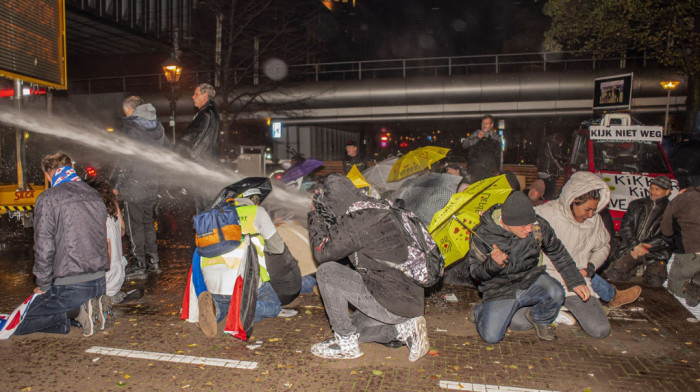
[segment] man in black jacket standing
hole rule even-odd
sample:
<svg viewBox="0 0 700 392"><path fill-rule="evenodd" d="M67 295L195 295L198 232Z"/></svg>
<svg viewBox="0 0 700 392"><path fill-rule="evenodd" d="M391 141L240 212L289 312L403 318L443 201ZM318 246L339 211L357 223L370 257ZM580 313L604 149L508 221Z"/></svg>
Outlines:
<svg viewBox="0 0 700 392"><path fill-rule="evenodd" d="M196 88L192 97L195 105L199 110L192 121L185 130L185 135L180 139L180 144L184 149L186 156L196 162L201 164L217 161L220 147L220 119L219 114L213 102L216 92L213 86L206 83L202 83ZM195 206L198 213L208 208L212 201L214 194L210 195L205 192L200 191L195 193Z"/></svg>
<svg viewBox="0 0 700 392"><path fill-rule="evenodd" d="M476 323L477 330L483 340L489 343L497 343L502 340L514 314L519 308L530 307L526 313L527 320L534 326L539 339L553 341L556 337L551 325L564 301L564 292L560 284L546 273L544 266L538 266L541 250L550 258L564 279L569 290L574 291L584 302L590 298L590 293L582 276L571 257L546 220L536 215L528 198L520 192L513 192L503 204L497 204L482 214L480 223L474 230L467 259L469 263L471 276L479 282L478 288L484 300L473 308L468 318Z"/></svg>
<svg viewBox="0 0 700 392"><path fill-rule="evenodd" d="M424 289L413 282L400 271L375 260L383 260L390 263L402 263L408 258L408 244L397 221L393 218L391 210L376 208L377 204L389 202L366 198L347 177L334 174L325 179L323 188L314 195L313 203L314 209L308 214L309 236L315 258L320 263L317 273L318 284L334 337L312 346L311 351L316 356L331 359L352 359L363 355L358 344L368 342L389 343L397 339L409 347L409 361L415 361L427 354L429 347L424 312ZM337 262L349 256L352 267ZM356 308L355 312L350 317L348 309L350 303Z"/></svg>
<svg viewBox="0 0 700 392"><path fill-rule="evenodd" d="M661 221L669 202L672 184L670 179L665 176L658 176L652 180L648 192L648 196L632 201L623 217L620 230L621 242L617 258L612 263L606 274L610 280L621 281L629 280L637 267L643 263L646 267L643 280L644 284L653 287L661 287L667 276L667 262L672 252L671 239L661 234Z"/></svg>
<svg viewBox="0 0 700 392"><path fill-rule="evenodd" d="M130 279L146 277L147 272L160 273L159 260L154 222L154 211L157 200L157 184L154 173L147 173L142 162L129 161L122 164L121 169L114 182L113 187L125 202L127 231L131 242L134 259L132 265L126 270L126 278ZM122 108L126 117L123 119L124 131L127 137L144 146L161 147L165 145L165 137L163 125L158 121L155 108L149 103L145 103L139 96L129 96L122 102Z"/></svg>
<svg viewBox="0 0 700 392"><path fill-rule="evenodd" d="M38 332L66 334L70 331L70 318L75 318L83 328L83 335L91 336L98 325L104 326L109 304L108 298L105 294L105 272L109 267L106 227L107 211L101 196L95 189L80 180L72 166L71 158L63 152L43 157L42 169L52 186L40 194L36 201L34 224L34 272L37 286L34 290L36 296L26 311L25 317L15 331L18 336Z"/></svg>

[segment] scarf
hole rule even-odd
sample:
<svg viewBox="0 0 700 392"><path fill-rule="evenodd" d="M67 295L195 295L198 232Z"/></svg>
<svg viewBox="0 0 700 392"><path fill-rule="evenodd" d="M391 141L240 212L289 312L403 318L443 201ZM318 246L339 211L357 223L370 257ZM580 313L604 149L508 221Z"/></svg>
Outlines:
<svg viewBox="0 0 700 392"><path fill-rule="evenodd" d="M52 177L51 183L53 187L55 187L62 183L66 182L75 181L81 181L74 169L70 166L64 166L57 169L54 173Z"/></svg>

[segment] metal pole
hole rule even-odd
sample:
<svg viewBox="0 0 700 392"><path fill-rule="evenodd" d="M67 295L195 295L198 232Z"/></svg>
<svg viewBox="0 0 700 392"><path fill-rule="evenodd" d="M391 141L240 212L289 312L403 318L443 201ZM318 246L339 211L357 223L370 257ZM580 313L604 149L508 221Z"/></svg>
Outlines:
<svg viewBox="0 0 700 392"><path fill-rule="evenodd" d="M669 88L667 91L667 102L665 116L665 123L663 131L664 136L665 135L669 135L668 128L669 109L670 103L670 99L671 91Z"/></svg>
<svg viewBox="0 0 700 392"><path fill-rule="evenodd" d="M170 84L171 89L170 104L171 114L170 121L170 125L172 128L172 145L174 146L176 143L176 105L177 103L175 93L175 87L174 82Z"/></svg>
<svg viewBox="0 0 700 392"><path fill-rule="evenodd" d="M26 190L24 175L24 146L23 131L19 126L15 126L16 156L17 180L18 190ZM21 113L22 87L22 81L19 79L14 79L14 105L17 113Z"/></svg>

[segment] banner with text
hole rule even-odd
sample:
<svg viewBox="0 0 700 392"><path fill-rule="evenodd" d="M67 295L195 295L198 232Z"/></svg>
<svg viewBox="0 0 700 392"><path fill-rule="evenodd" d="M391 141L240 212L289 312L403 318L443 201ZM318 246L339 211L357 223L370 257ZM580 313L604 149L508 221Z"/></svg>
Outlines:
<svg viewBox="0 0 700 392"><path fill-rule="evenodd" d="M590 140L610 140L633 141L660 142L662 141L663 133L661 126L611 126L607 127L603 126L591 126L589 129Z"/></svg>
<svg viewBox="0 0 700 392"><path fill-rule="evenodd" d="M630 202L634 200L648 196L648 190L654 177L634 174L595 173L599 176L606 182L610 189L611 193L611 198L609 206L609 210L626 211ZM669 198L675 197L678 193L679 189L678 182L674 179L672 182L672 192Z"/></svg>

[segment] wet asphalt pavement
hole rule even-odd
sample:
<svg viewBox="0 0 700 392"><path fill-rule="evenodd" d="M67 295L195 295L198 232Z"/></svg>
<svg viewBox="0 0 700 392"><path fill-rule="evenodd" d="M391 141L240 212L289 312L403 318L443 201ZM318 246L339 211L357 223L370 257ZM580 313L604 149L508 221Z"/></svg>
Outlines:
<svg viewBox="0 0 700 392"><path fill-rule="evenodd" d="M138 301L115 306L116 326L85 338L77 327L67 335L37 334L13 337L0 343L0 359L4 373L0 391L358 391L439 391L448 388L469 391L515 391L543 390L576 391L700 391L700 323L688 321L691 316L666 290L645 288L640 301L609 313L613 332L604 340L591 339L577 326L559 326L557 342L539 342L533 332L510 332L499 345L484 344L466 318L468 309L479 300L476 290L448 285L430 293L426 300L426 313L431 349L429 355L414 363L409 362L407 348L393 349L374 344L360 345L366 355L354 360L332 361L316 358L308 351L311 345L332 335L320 299L313 294L304 295L298 316L288 318L267 319L257 324L249 343L219 333L215 338L205 338L196 325L181 320L179 314L190 257L190 239L184 236L159 242L162 274L149 276L146 280L126 281L124 289L143 288L146 295ZM26 246L7 247L0 255L0 312L8 313L30 293L34 286L31 253ZM457 302L445 301L445 294L456 294Z"/></svg>

